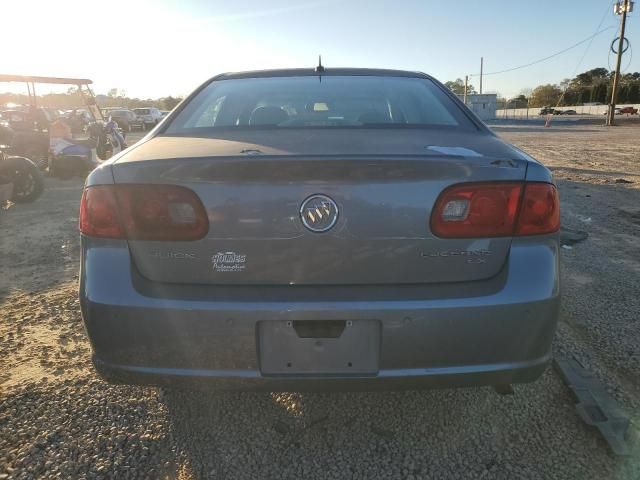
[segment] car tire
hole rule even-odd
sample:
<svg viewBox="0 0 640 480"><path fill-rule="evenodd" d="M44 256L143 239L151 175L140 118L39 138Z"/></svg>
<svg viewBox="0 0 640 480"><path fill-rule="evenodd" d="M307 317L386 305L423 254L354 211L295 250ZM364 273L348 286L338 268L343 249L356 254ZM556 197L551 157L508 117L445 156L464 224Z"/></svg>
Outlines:
<svg viewBox="0 0 640 480"><path fill-rule="evenodd" d="M44 181L37 165L27 158L21 157L11 157L5 160L13 173L13 182L14 186L11 201L18 203L30 203L37 199L42 193L44 189Z"/></svg>

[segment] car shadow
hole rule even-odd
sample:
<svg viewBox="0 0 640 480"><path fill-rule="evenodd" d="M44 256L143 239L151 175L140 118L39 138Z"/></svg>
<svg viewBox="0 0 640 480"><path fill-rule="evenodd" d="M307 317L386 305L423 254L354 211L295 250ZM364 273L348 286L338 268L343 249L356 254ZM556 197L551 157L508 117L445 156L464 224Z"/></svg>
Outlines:
<svg viewBox="0 0 640 480"><path fill-rule="evenodd" d="M393 478L445 478L452 472L472 478L490 477L509 478L529 477L546 478L553 476L555 460L565 462L567 471L585 474L577 477L605 478L621 468L571 410L567 410L572 404L568 390L550 369L535 383L517 386L515 395L501 397L490 388L479 388L393 392L332 393L216 393L165 390L161 401L165 404L176 449L183 455L181 463L188 466L188 474L195 479L218 478ZM586 456L597 459L597 474L579 459ZM568 449L581 452L580 456L568 455Z"/></svg>

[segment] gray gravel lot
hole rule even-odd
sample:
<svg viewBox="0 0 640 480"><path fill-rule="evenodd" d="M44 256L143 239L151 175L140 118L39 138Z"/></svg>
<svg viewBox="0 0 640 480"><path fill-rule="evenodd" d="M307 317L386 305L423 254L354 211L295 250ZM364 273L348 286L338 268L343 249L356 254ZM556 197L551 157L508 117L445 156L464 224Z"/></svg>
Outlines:
<svg viewBox="0 0 640 480"><path fill-rule="evenodd" d="M490 388L405 392L321 394L317 393L253 394L172 391L105 384L93 373L76 298L78 257L77 210L82 181L48 179L44 196L32 205L16 205L0 213L0 447L0 478L122 478L237 479L388 478L411 479L467 478L500 479L526 478L640 479L640 448L636 433L640 400L640 166L640 126L625 126L610 130L595 126L516 126L500 124L498 133L552 167L560 186L563 225L589 233L588 239L562 251L564 297L561 321L555 347L557 353L576 356L603 380L635 421L630 439L633 453L629 458L613 457L600 437L577 419L569 392L551 368L534 384L516 386L514 396L499 396Z"/></svg>

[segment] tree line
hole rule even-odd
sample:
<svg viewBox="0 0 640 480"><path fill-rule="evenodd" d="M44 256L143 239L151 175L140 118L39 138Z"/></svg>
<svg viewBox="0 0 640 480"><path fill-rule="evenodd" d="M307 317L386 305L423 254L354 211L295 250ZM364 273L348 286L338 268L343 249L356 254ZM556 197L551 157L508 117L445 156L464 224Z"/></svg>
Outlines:
<svg viewBox="0 0 640 480"><path fill-rule="evenodd" d="M529 106L538 107L549 105L555 106L560 100L560 105L579 105L587 103L598 103L605 104L609 103L612 93L612 81L614 73L605 68L595 68L579 74L573 78L564 80L558 85L553 84L541 85L533 89L529 99ZM634 72L621 75L617 98L617 104L631 104L640 103L640 72Z"/></svg>
<svg viewBox="0 0 640 480"><path fill-rule="evenodd" d="M164 110L171 110L183 99L176 97L170 96L153 99L149 98L145 99L135 98L128 97L123 90L111 89L107 95L96 95L97 105L102 108L109 107L121 107L131 109L141 107L154 107ZM63 110L68 109L81 108L85 106L81 97L77 92L75 87L72 87L64 93L50 93L37 96L37 100L38 106L59 109ZM8 92L6 93L0 93L0 107L8 104L29 105L29 99L28 95Z"/></svg>
<svg viewBox="0 0 640 480"><path fill-rule="evenodd" d="M558 84L550 84L540 85L532 89L525 89L516 97L509 99L498 98L498 103L503 104L507 108L521 108L532 107L581 105L587 103L593 103L608 104L611 98L612 81L614 72L604 68L595 68L566 79ZM620 81L617 98L617 104L635 104L640 103L640 72L622 74ZM460 79L444 83L455 93L462 95L464 91L464 82ZM476 93L472 85L467 90L467 94Z"/></svg>

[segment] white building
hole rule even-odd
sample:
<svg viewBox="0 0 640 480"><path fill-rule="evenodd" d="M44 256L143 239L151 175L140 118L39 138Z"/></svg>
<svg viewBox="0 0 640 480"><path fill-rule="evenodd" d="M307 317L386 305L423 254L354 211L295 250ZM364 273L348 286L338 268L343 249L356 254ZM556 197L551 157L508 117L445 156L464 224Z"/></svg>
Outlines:
<svg viewBox="0 0 640 480"><path fill-rule="evenodd" d="M487 120L496 118L497 100L497 94L471 94L467 96L467 100L466 104L481 120ZM464 100L462 94L457 96L462 100Z"/></svg>

